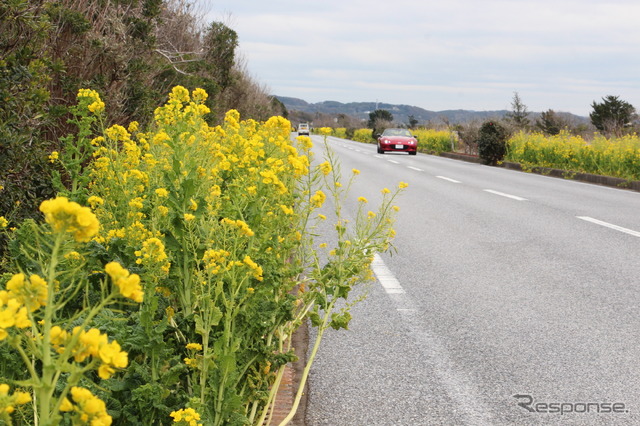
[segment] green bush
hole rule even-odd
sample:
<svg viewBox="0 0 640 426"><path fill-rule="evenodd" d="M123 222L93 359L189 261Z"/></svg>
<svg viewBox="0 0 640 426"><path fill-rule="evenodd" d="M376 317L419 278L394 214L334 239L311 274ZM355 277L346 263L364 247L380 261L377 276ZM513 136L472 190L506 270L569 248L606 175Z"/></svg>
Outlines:
<svg viewBox="0 0 640 426"><path fill-rule="evenodd" d="M494 121L489 121L482 124L479 132L478 149L479 157L483 160L485 164L495 165L499 162L502 161L506 153L506 142L509 136L507 130L501 125Z"/></svg>

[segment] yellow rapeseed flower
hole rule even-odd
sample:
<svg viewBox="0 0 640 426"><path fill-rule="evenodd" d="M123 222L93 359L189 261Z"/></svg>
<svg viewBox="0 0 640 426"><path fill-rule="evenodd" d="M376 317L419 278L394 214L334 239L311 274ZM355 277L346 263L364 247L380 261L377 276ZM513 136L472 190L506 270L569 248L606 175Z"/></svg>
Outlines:
<svg viewBox="0 0 640 426"><path fill-rule="evenodd" d="M15 298L21 305L25 305L30 312L33 312L42 306L46 305L48 292L47 282L42 278L34 273L27 280L24 274L20 273L15 275L6 283L6 288L9 292L10 297Z"/></svg>
<svg viewBox="0 0 640 426"><path fill-rule="evenodd" d="M315 192L315 193L310 199L312 206L320 208L324 203L326 199L326 196L323 191L319 190Z"/></svg>
<svg viewBox="0 0 640 426"><path fill-rule="evenodd" d="M105 270L119 290L121 295L125 297L140 303L143 301L144 293L140 284L140 277L136 274L130 274L128 270L124 268L117 262L111 262L105 265Z"/></svg>
<svg viewBox="0 0 640 426"><path fill-rule="evenodd" d="M9 223L7 219L3 216L0 216L0 228L7 228Z"/></svg>
<svg viewBox="0 0 640 426"><path fill-rule="evenodd" d="M194 409L190 408L186 408L171 412L170 415L173 419L174 422L179 422L183 421L188 423L191 426L197 426L200 424L196 421L200 420L200 416Z"/></svg>
<svg viewBox="0 0 640 426"><path fill-rule="evenodd" d="M66 232L73 233L75 239L79 242L87 242L98 232L99 226L98 220L88 207L83 207L74 202L70 202L66 197L57 197L56 199L43 201L40 206L40 211L44 213L46 222L50 225L55 232Z"/></svg>
<svg viewBox="0 0 640 426"><path fill-rule="evenodd" d="M325 161L318 166L319 168L325 176L329 174L332 170L332 168L329 162L327 161Z"/></svg>
<svg viewBox="0 0 640 426"><path fill-rule="evenodd" d="M103 205L104 204L104 200L100 197L96 196L90 196L87 201L90 205L94 208L99 205Z"/></svg>

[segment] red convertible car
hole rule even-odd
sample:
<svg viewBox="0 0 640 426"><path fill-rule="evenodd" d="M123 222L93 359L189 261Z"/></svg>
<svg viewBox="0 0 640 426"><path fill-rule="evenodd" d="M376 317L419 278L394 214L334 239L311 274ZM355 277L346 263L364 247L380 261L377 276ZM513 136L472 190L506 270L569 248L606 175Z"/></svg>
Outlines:
<svg viewBox="0 0 640 426"><path fill-rule="evenodd" d="M418 142L416 137L412 135L410 131L406 129L394 128L388 128L381 134L376 135L377 141L377 152L380 154L390 151L401 152L407 152L411 155L416 155Z"/></svg>

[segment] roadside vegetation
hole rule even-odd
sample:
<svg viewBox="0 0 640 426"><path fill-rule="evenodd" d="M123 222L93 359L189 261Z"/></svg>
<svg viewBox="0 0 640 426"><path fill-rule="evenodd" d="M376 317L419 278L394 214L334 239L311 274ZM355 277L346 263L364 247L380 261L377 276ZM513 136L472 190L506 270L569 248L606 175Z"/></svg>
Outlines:
<svg viewBox="0 0 640 426"><path fill-rule="evenodd" d="M216 425L267 424L285 366L296 359L290 337L307 319L318 331L296 400L296 407L325 329L348 328L350 304L341 304L356 285L371 278L370 265L374 253L388 250L393 234L394 200L406 185L401 182L393 190L382 188L381 204L372 206L361 196L356 216L347 220L341 207L360 171L342 172L326 144L314 148L308 136L290 140L291 122L279 116L266 121L242 120L237 110L228 111L221 125L207 125L207 92L174 87L165 106L156 109L152 124L145 130L136 122L103 127L106 106L96 91L81 88L73 115L77 131L65 138L62 151L51 155L51 161L68 175L68 181L53 180L58 195L39 204L39 218L12 224L2 217L0 231L9 241L0 283L0 418L6 424L160 424L179 423ZM318 225L331 220L333 235L323 232L322 243L315 241ZM327 160L315 166L310 165L315 151ZM332 207L322 209L327 199Z"/></svg>
<svg viewBox="0 0 640 426"><path fill-rule="evenodd" d="M0 143L0 215L15 223L28 218L37 218L40 201L55 195L51 174L55 166L49 159L50 153L62 151L62 138L74 130L72 111L79 88L98 90L106 107L102 119L107 124L137 121L142 126L152 123L154 109L166 102L172 87L179 85L192 89L203 88L209 95L206 105L212 112L205 118L209 124L221 123L227 110L234 108L247 118L265 120L274 115L286 115L282 105L271 98L265 90L249 76L236 52L238 37L236 32L221 22L205 23L197 16L203 16L189 0L131 0L85 1L12 0L0 2ZM0 240L0 258L7 241ZM63 173L62 180L70 179Z"/></svg>
<svg viewBox="0 0 640 426"><path fill-rule="evenodd" d="M488 164L497 164L503 161L519 163L525 171L537 168L554 168L576 173L588 173L636 181L640 180L640 142L638 117L633 106L615 96L606 96L599 102L592 102L591 130L586 129L584 124L573 124L551 109L542 113L533 121L526 106L516 91L512 103L512 110L505 117L487 121L452 125L446 122L430 125L433 127L421 126L414 120L410 123L394 123L391 113L378 110L371 113L367 128L338 128L333 130L333 136L348 137L358 142L375 143L374 129L388 127L408 127L418 139L420 151L436 154L452 152L477 156Z"/></svg>
<svg viewBox="0 0 640 426"><path fill-rule="evenodd" d="M371 278L372 255L389 249L393 236L394 201L406 184L384 189L377 205L359 196L357 214L347 219L341 209L359 170L342 171L325 142L314 147L307 136L290 140L291 124L283 107L249 77L236 53L238 34L221 22L202 24L192 2L179 0L43 1L10 0L0 6L0 217L0 424L32 425L187 424L223 425L270 424L277 391L286 366L296 359L290 336L304 323L317 328L289 421L302 397L305 381L325 330L348 328L351 289ZM313 164L313 154L324 158Z"/></svg>

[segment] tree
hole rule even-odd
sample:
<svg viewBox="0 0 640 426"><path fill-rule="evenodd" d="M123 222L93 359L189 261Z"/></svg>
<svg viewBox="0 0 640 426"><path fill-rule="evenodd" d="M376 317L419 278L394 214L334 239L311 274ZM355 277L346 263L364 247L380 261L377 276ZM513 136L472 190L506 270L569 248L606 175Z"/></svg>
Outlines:
<svg viewBox="0 0 640 426"><path fill-rule="evenodd" d="M491 165L495 165L503 159L506 153L506 142L509 136L507 130L501 125L494 121L484 122L479 131L478 148L479 157L483 160L485 164Z"/></svg>
<svg viewBox="0 0 640 426"><path fill-rule="evenodd" d="M408 118L409 122L408 123L408 127L413 129L414 128L417 126L418 122L414 115L409 115Z"/></svg>
<svg viewBox="0 0 640 426"><path fill-rule="evenodd" d="M530 124L530 121L528 117L529 113L526 105L524 105L519 96L518 92L514 92L514 96L511 104L512 110L506 114L506 119L510 122L519 130L527 128Z"/></svg>
<svg viewBox="0 0 640 426"><path fill-rule="evenodd" d="M387 127L392 123L394 118L392 114L388 110L378 109L369 113L369 119L367 127L374 130L374 134L380 131L381 128Z"/></svg>
<svg viewBox="0 0 640 426"><path fill-rule="evenodd" d="M590 119L593 125L599 130L606 134L610 135L621 136L624 128L632 122L636 117L636 110L630 103L620 100L618 96L609 95L603 98L603 103L592 102L592 106L593 110L590 114Z"/></svg>
<svg viewBox="0 0 640 426"><path fill-rule="evenodd" d="M568 125L565 120L558 115L554 110L550 109L545 112L541 113L539 118L536 121L535 126L543 132L548 135L556 135L560 133L560 131Z"/></svg>

